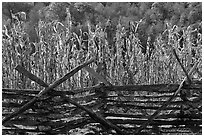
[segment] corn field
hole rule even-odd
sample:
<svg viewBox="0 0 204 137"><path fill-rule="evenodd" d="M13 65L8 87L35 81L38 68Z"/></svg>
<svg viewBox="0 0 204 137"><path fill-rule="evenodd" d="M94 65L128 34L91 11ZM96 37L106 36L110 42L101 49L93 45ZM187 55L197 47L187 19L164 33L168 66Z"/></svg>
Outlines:
<svg viewBox="0 0 204 137"><path fill-rule="evenodd" d="M189 71L195 61L202 57L202 34L197 33L198 38L196 41L198 46L193 46L192 31L195 31L189 26L188 28L182 29L185 40L181 49L178 40L175 36L181 28L177 26L172 27L167 23L166 34L163 33L156 37L154 44L154 49L151 55L141 53L141 45L137 34L131 33L127 36L125 35L127 31L119 22L116 29L115 42L114 44L109 44L106 31L98 24L94 29L88 24L89 31L88 32L88 50L83 50L83 48L77 49L74 39L69 38L73 35L79 44L80 47L83 47L82 36L71 33L71 22L68 16L64 24L56 21L48 22L40 20L37 27L35 27L39 38L39 42L33 44L28 44L28 36L25 32L25 23L20 21L14 24L10 30L4 29L3 28L2 49L2 82L3 88L28 89L41 89L41 87L15 70L15 67L19 64L21 65L47 83L51 83L65 74L78 65L95 56L97 59L97 63L89 66L95 69L105 77L108 81L114 85L124 85L133 84L137 85L146 84L153 84L180 83L185 76L185 75L172 52L172 48L174 48L186 70ZM95 84L94 79L84 68L58 87L59 90L68 90L91 86ZM199 70L201 73L201 64L199 64ZM194 75L194 78L200 78L200 76ZM96 44L95 38L99 38ZM100 68L100 64L106 66ZM137 25L134 21L132 25ZM5 32L10 31L9 35ZM196 53L193 56L192 52Z"/></svg>

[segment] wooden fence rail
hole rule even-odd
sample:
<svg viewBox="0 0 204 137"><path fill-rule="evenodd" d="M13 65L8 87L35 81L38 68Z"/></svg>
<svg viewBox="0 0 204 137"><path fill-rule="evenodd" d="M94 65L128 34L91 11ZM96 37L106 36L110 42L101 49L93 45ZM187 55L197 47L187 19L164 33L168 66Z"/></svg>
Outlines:
<svg viewBox="0 0 204 137"><path fill-rule="evenodd" d="M106 92L105 97L103 92L99 92L102 85L95 86L84 89L77 89L72 91L73 93L65 91L60 91L56 94L49 96L45 94L35 105L23 113L22 113L16 118L11 120L4 125L3 130L4 134L57 134L72 134L70 133L74 128L79 128L83 129L86 125L96 124L98 123L88 116L86 112L71 104L67 104L60 96L60 94L65 94L83 106L90 108L94 111L99 113L104 117L121 129L127 132L127 134L131 134L145 122L147 122L149 117L172 95L174 90L179 86L175 84L171 85L172 86L160 84L158 85L144 85L144 89L141 85L122 86L103 86L104 91ZM186 102L181 99L179 93L174 100L164 109L162 111L153 122L148 125L140 134L201 134L202 114L201 103L194 108L188 106ZM2 89L3 101L2 105L3 111L2 116L5 117L9 115L30 100L39 93L39 91L27 89L23 90L7 89ZM201 93L201 84L197 84L195 90L192 89L195 85L188 86L192 91L196 91L196 93ZM192 99L197 96L192 94ZM117 95L119 91L121 91L121 95ZM138 95L142 92L142 96ZM97 125L102 129L104 128ZM197 130L193 129L197 127Z"/></svg>
<svg viewBox="0 0 204 137"><path fill-rule="evenodd" d="M137 85L115 86L110 83L91 68L86 66L94 61L93 59L77 67L72 70L60 79L49 85L31 73L20 66L16 66L16 70L45 88L41 91L29 89L9 89L3 88L2 93L2 100L3 134L72 134L78 128L81 134L90 134L91 129L93 134L177 134L202 134L202 82L197 80L196 81L189 78L198 63L194 65L187 75L190 80L186 81L187 76L180 84L166 84L144 85ZM84 68L95 77L98 81L103 82L91 87L66 91L56 91L54 88L69 78L82 68ZM90 129L94 125L95 128ZM87 127L89 127L88 131L86 131Z"/></svg>

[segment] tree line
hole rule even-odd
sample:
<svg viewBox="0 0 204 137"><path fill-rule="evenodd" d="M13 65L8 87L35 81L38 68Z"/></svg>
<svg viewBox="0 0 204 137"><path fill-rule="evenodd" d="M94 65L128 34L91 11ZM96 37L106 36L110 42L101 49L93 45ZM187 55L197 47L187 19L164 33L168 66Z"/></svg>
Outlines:
<svg viewBox="0 0 204 137"><path fill-rule="evenodd" d="M141 43L143 51L145 54L148 40L150 44L150 48L153 48L153 44L156 38L159 34L163 33L166 28L166 23L170 24L173 28L174 25L184 28L194 24L196 29L197 27L201 33L202 32L201 28L198 24L202 21L202 2L2 2L2 10L3 14L13 21L12 14L16 14L20 12L25 12L27 25L26 26L26 30L30 37L31 42L37 42L36 36L32 36L35 32L35 28L40 20L48 22L55 20L62 22L66 21L67 14L66 10L69 9L71 16L72 26L72 30L79 35L80 29L84 32L88 31L87 25L87 21L90 23L93 30L98 23L104 28L107 33L110 44L114 44L114 39L116 31L116 28L119 22L127 31L127 36L129 32L137 33ZM138 27L137 32L134 32L134 25L130 25L130 21L134 24L134 22L140 22ZM181 40L182 44L182 30L178 36L178 40ZM87 35L82 36L85 42L88 38Z"/></svg>

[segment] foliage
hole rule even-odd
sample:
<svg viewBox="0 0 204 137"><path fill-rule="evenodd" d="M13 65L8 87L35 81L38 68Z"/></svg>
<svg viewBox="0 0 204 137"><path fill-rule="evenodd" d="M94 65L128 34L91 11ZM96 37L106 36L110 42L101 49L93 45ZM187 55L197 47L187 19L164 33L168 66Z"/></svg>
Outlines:
<svg viewBox="0 0 204 137"><path fill-rule="evenodd" d="M125 28L129 28L129 22L134 21L138 21L142 18L142 22L138 30L139 38L143 51L141 52L146 53L148 38L152 39L151 40L150 48L152 49L157 36L165 30L165 24L168 22L172 27L176 25L180 27L182 26L186 27L195 23L202 21L202 7L201 3L197 2L163 2L165 3L157 2L150 2L146 3L138 2L128 2L116 3L118 2L110 3L103 3L97 2L93 3L89 2L73 2L67 3L57 2L53 2L48 5L47 3L36 3L38 4L26 3L25 2L20 4L16 3L3 3L3 14L9 16L9 10L11 10L15 13L19 11L24 11L29 13L30 20L27 25L29 29L27 31L28 35L33 35L35 29L33 26L40 19L48 21L57 20L61 22L65 21L66 15L66 8L69 8L71 14L72 22L72 26L85 25L88 20L92 26L96 26L99 22L104 29L104 25L107 20L111 19L112 26L116 27L119 21ZM30 36L32 42L37 41L35 36ZM38 10L42 10L40 14L36 14ZM33 8L30 7L34 4Z"/></svg>
<svg viewBox="0 0 204 137"><path fill-rule="evenodd" d="M197 23L197 28L195 24L185 27L181 27L176 25L173 27L171 23L167 22L164 25L161 21L151 27L147 22L139 22L131 21L129 24L129 29L124 27L122 17L115 28L112 19L104 24L100 22L95 26L93 27L90 22L86 22L85 31L83 25L73 27L72 22L73 18L71 12L66 12L72 19L67 16L64 22L59 21L59 16L54 20L45 20L39 19L36 25L32 25L31 34L38 39L34 44L29 44L29 40L33 41L27 30L29 22L21 21L14 23L11 29L3 31L2 47L3 51L3 87L18 88L39 88L36 84L25 78L16 72L13 68L18 64L20 64L36 75L39 76L48 83L52 83L52 82L66 73L79 64L85 61L85 58L89 58L93 56L97 56L97 63L90 66L96 68L99 62L106 64L106 77L111 83L116 85L137 84L172 83L176 83L180 81L184 75L171 52L171 47L176 48L178 54L187 70L188 70L197 59L201 58L201 33L199 27L201 24ZM66 89L81 87L86 87L92 85L93 78L85 71L83 70L58 88ZM151 4L148 5L140 3L140 8L150 6ZM156 34L161 31L160 28L165 28L164 33ZM50 10L58 14L59 10ZM147 34L155 38L152 39L146 36ZM142 43L146 44L145 49L140 47L144 47ZM147 50L147 54L142 54ZM150 48L152 45L153 49ZM111 4L106 5L110 6Z"/></svg>
<svg viewBox="0 0 204 137"><path fill-rule="evenodd" d="M170 51L171 47L175 47L185 66L189 69L192 63L196 60L201 57L201 26L199 18L194 18L194 24L189 24L175 25L175 22L172 22L172 18L179 19L181 15L184 19L184 13L188 12L192 14L200 12L200 3L108 3L104 6L99 3L53 3L45 7L42 3L38 3L32 9L29 14L30 18L28 21L21 21L13 22L10 29L3 30L2 48L3 50L3 87L29 87L33 84L29 81L15 72L14 68L17 64L21 64L36 75L41 75L41 78L49 84L85 60L85 57L97 56L97 62L105 63L107 71L107 77L110 82L117 85L134 84L149 84L165 82L170 83L175 83L181 79L183 75ZM61 86L65 88L82 87L91 85L91 76L85 71L80 71L77 76L73 77L66 83ZM98 11L94 14L101 15L99 19L110 18L106 22L98 20L97 24L93 25L91 21L86 19L86 16L81 19L81 26L79 21L81 16L85 14L91 19L91 14L94 10ZM124 19L132 20L126 26L124 24ZM143 17L141 21L134 21ZM132 15L136 15L135 20ZM91 66L95 68L97 64ZM14 80L20 81L22 82L14 82ZM37 84L33 86L37 89ZM124 9L128 9L126 12ZM106 11L113 10L110 12Z"/></svg>

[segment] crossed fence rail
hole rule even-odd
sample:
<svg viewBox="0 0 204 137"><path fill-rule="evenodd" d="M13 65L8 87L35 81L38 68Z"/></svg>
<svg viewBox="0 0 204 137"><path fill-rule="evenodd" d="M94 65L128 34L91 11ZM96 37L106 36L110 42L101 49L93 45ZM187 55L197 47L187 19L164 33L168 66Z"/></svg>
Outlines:
<svg viewBox="0 0 204 137"><path fill-rule="evenodd" d="M18 71L45 88L40 91L29 89L18 90L14 89L3 89L3 101L2 105L3 127L3 134L70 134L79 127L83 132L85 127L89 127L89 131L94 130L94 134L202 134L202 82L189 80L187 83L187 76L180 85L176 84L138 85L116 86L112 85L108 81L98 74L91 68L86 66L94 61L94 58L75 68L58 80L49 85L20 66L16 66L16 70ZM57 91L53 89L72 76L83 67L96 78L103 83L92 87L67 91ZM187 75L190 76L198 64L198 62L195 64ZM98 127L96 132L96 128L91 129L93 125ZM87 134L85 132L81 134Z"/></svg>

